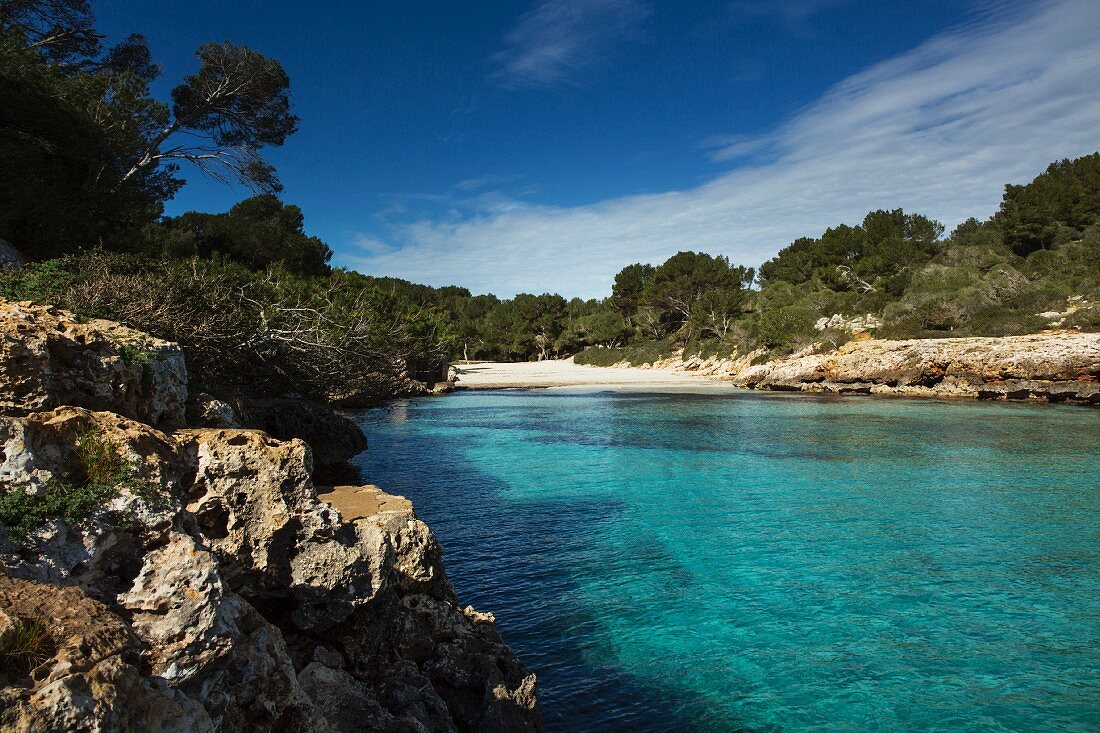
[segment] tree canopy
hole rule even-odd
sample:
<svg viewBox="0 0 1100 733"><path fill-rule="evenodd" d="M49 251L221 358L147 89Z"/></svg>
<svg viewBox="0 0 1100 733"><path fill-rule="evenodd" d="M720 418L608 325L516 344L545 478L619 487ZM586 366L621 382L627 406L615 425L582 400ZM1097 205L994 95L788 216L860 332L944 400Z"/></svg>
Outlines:
<svg viewBox="0 0 1100 733"><path fill-rule="evenodd" d="M6 180L0 187L0 236L16 242L31 257L47 257L84 247L115 244L158 217L182 184L179 165L188 164L219 180L240 182L266 193L280 189L275 169L261 157L264 147L281 145L296 128L297 119L290 111L289 80L279 63L249 49L225 42L204 44L197 52L200 68L173 89L171 104L152 97L150 85L161 73L144 38L136 34L107 49L94 29L90 5L82 0L0 0L0 149L6 164Z"/></svg>
<svg viewBox="0 0 1100 733"><path fill-rule="evenodd" d="M1017 255L1025 256L1039 249L1051 249L1055 244L1079 238L1086 228L1100 220L1100 152L1071 161L1064 160L1051 164L1046 171L1026 185L1007 185L997 220L1003 226L1005 241Z"/></svg>
<svg viewBox="0 0 1100 733"><path fill-rule="evenodd" d="M277 263L293 272L306 275L320 275L328 272L332 251L322 240L304 233L304 218L300 207L284 203L274 195L263 194L242 201L223 214L188 212L178 217L167 219L159 226L145 233L151 247L161 247L161 253L174 257L197 256L207 258L218 253L253 269L262 269Z"/></svg>

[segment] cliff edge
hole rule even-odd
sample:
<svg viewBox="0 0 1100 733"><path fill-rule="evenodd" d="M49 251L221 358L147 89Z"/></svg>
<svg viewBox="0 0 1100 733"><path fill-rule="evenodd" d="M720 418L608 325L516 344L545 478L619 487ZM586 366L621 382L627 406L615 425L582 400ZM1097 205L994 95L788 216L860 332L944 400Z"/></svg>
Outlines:
<svg viewBox="0 0 1100 733"><path fill-rule="evenodd" d="M300 440L279 441L258 430L181 427L187 378L177 349L103 322L80 323L64 312L6 303L0 324L0 582L0 729L16 731L538 731L541 725L535 678L501 640L492 616L461 606L444 572L441 547L407 501L371 487L315 487L310 446Z"/></svg>

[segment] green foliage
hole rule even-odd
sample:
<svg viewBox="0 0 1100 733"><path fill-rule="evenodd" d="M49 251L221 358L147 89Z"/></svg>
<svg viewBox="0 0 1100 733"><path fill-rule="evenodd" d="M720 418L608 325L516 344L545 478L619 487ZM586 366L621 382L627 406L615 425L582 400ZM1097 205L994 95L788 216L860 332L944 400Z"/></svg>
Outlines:
<svg viewBox="0 0 1100 733"><path fill-rule="evenodd" d="M172 257L210 257L221 254L254 270L261 270L277 264L292 272L305 275L323 275L331 271L327 263L332 257L332 250L320 239L304 234L304 217L299 207L285 204L273 195L266 194L250 198L237 204L226 214L211 214L189 212L160 224L151 225L144 230L145 251Z"/></svg>
<svg viewBox="0 0 1100 733"><path fill-rule="evenodd" d="M927 260L939 251L943 226L921 215L907 214L898 209L891 211L879 210L868 214L861 225L853 227L844 225L829 229L818 239L806 237L797 240L760 268L760 282L764 286L781 280L796 285L817 281L833 290L851 290L869 292L881 290L896 295L908 285L907 273L912 265Z"/></svg>
<svg viewBox="0 0 1100 733"><path fill-rule="evenodd" d="M1086 228L1100 220L1100 152L1071 161L1065 160L1051 164L1045 172L1026 185L1007 185L1000 211L996 217L1004 230L1005 242L1017 255L1026 256L1040 249L1050 249L1059 244L1078 239Z"/></svg>
<svg viewBox="0 0 1100 733"><path fill-rule="evenodd" d="M615 277L609 304L623 315L628 316L636 311L641 304L641 297L647 285L654 277L655 269L652 265L637 263L623 268Z"/></svg>
<svg viewBox="0 0 1100 733"><path fill-rule="evenodd" d="M9 0L0 4L0 156L6 167L0 186L0 236L13 242L32 259L45 259L96 245L124 249L142 227L153 222L183 182L174 175L184 162L219 180L238 181L267 193L281 189L273 168L259 154L265 146L281 145L296 128L297 118L290 113L289 81L280 64L251 50L228 43L206 43L197 51L201 68L173 89L171 106L151 96L151 83L160 75L144 37L133 34L112 48L103 48L88 3L77 0Z"/></svg>
<svg viewBox="0 0 1100 733"><path fill-rule="evenodd" d="M24 538L53 519L60 518L71 526L90 518L105 501L118 494L122 486L136 486L143 483L138 477L136 467L124 459L116 446L94 432L87 432L76 438L75 451L78 467L74 474L52 479L38 492L30 492L21 486L13 486L0 499L0 524L7 526L15 537Z"/></svg>
<svg viewBox="0 0 1100 733"><path fill-rule="evenodd" d="M0 270L0 297L10 300L34 300L44 303L53 303L79 280L79 276L63 260L52 260L38 263L32 263L20 270Z"/></svg>
<svg viewBox="0 0 1100 733"><path fill-rule="evenodd" d="M52 653L53 641L49 633L47 623L44 619L34 618L29 619L15 618L13 622L13 628L9 631L0 647L0 673L7 675L18 675L25 674L49 659Z"/></svg>
<svg viewBox="0 0 1100 733"><path fill-rule="evenodd" d="M202 45L195 53L201 64L200 69L172 90L172 123L149 144L146 157L154 163L163 160L186 160L217 179L228 180L235 179L260 191L271 193L282 190L274 170L257 152L266 145L280 146L297 128L298 118L290 112L289 79L280 63L248 48L225 42L209 42ZM198 143L183 147L162 148L168 138L179 133L198 139Z"/></svg>
<svg viewBox="0 0 1100 733"><path fill-rule="evenodd" d="M732 265L726 257L693 252L679 252L654 270L641 292L642 303L660 312L659 319L668 334L676 333L698 317L695 311L706 308L723 310L721 317L737 315L744 299L743 295L754 278L754 271L750 268ZM707 294L713 294L704 304L699 301Z"/></svg>
<svg viewBox="0 0 1100 733"><path fill-rule="evenodd" d="M758 344L769 349L775 349L786 346L802 345L814 334L813 325L819 316L818 312L802 305L791 305L772 309L761 310L750 323L750 331Z"/></svg>
<svg viewBox="0 0 1100 733"><path fill-rule="evenodd" d="M610 348L599 346L590 346L575 356L574 360L576 364L607 367L625 362L632 365L649 364L659 360L668 358L675 352L675 345L669 340L643 340L621 347Z"/></svg>
<svg viewBox="0 0 1100 733"><path fill-rule="evenodd" d="M148 347L142 344L126 342L121 342L116 344L116 350L124 363L131 365L146 366L152 363L152 355Z"/></svg>

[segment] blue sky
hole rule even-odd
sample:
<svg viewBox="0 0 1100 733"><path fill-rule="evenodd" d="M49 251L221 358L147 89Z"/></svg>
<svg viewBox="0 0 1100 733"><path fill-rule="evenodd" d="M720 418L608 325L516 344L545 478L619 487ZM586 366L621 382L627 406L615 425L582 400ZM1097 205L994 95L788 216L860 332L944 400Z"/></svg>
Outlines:
<svg viewBox="0 0 1100 733"><path fill-rule="evenodd" d="M993 213L1004 182L1028 180L1052 160L1100 149L1100 4L1097 0L953 0L544 0L437 2L101 1L94 4L101 29L115 39L131 32L145 33L164 71L159 96L197 66L191 53L204 40L233 40L281 60L290 75L301 130L271 156L286 186L285 197L305 211L307 230L331 243L336 264L435 285L461 284L478 293L555 292L586 297L607 295L614 272L633 261L659 262L683 248L723 254L755 266L798 236L818 234L829 225L857 221L870 209L902 206L954 224L969 216ZM249 192L193 176L168 211L224 210Z"/></svg>

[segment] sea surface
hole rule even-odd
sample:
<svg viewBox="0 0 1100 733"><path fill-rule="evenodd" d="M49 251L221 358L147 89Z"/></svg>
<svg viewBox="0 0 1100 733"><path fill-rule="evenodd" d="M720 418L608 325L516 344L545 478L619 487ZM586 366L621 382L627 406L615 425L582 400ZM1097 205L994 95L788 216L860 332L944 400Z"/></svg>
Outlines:
<svg viewBox="0 0 1100 733"><path fill-rule="evenodd" d="M358 414L371 446L358 461L368 481L410 498L445 546L445 567L463 602L494 613L505 639L538 675L547 731L1100 731L1100 410L1069 406L801 396L752 393L664 394L550 391L465 393L406 401Z"/></svg>

